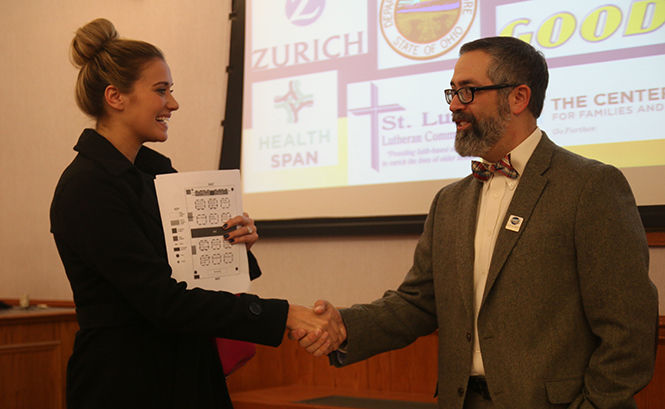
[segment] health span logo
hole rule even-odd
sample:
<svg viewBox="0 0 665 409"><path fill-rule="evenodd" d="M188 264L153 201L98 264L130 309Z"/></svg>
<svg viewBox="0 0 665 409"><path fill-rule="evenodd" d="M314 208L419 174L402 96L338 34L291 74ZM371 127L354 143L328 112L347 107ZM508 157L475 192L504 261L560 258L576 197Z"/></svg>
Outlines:
<svg viewBox="0 0 665 409"><path fill-rule="evenodd" d="M474 21L477 8L477 0L382 0L379 19L383 36L385 40L395 52L407 58L417 60L426 60L435 58L444 54L456 46L465 36Z"/></svg>
<svg viewBox="0 0 665 409"><path fill-rule="evenodd" d="M311 24L319 18L323 11L325 4L325 0L287 0L285 6L286 15L290 22L298 26L305 26Z"/></svg>
<svg viewBox="0 0 665 409"><path fill-rule="evenodd" d="M289 81L288 90L286 94L274 97L274 107L284 109L287 113L289 123L298 123L299 119L299 112L304 108L313 106L314 104L312 95L304 95L300 90L300 86L299 81L295 80Z"/></svg>

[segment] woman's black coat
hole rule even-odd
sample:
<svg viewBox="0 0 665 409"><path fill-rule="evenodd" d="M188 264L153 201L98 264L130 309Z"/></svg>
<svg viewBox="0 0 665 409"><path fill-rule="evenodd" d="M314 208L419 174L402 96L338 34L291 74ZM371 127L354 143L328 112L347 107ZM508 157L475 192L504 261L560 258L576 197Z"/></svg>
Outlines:
<svg viewBox="0 0 665 409"><path fill-rule="evenodd" d="M275 346L280 344L284 333L289 304L282 300L261 299L253 295L236 296L230 293L186 288L186 284L173 280L167 258L163 233L153 181L156 174L174 172L169 159L143 146L133 164L106 139L92 129L85 129L75 147L79 153L60 178L51 207L51 229L73 291L80 327L67 370L67 403L69 409L134 408L231 408L231 403L212 337L221 337L244 340ZM260 274L256 260L249 254L250 268L254 276Z"/></svg>

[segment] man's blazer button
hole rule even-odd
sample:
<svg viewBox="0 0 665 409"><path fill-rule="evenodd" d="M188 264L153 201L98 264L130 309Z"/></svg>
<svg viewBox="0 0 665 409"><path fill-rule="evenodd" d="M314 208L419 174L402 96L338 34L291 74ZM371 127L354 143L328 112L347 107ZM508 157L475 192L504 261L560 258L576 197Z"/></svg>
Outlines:
<svg viewBox="0 0 665 409"><path fill-rule="evenodd" d="M257 316L261 314L262 313L262 309L261 305L255 302L251 302L249 305L249 310L252 314Z"/></svg>
<svg viewBox="0 0 665 409"><path fill-rule="evenodd" d="M472 334L470 332L466 332L466 338L469 343L472 339Z"/></svg>
<svg viewBox="0 0 665 409"><path fill-rule="evenodd" d="M461 387L459 388L458 388L457 392L460 397L464 396L465 390L465 389Z"/></svg>

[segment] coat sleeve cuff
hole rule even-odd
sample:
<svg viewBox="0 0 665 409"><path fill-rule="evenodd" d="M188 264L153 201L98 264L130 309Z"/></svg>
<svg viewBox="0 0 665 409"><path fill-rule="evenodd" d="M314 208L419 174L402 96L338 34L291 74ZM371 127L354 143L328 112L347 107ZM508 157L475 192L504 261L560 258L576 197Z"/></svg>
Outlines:
<svg viewBox="0 0 665 409"><path fill-rule="evenodd" d="M248 262L249 266L249 270L250 280L254 280L261 276L262 274L258 261L251 251L247 251Z"/></svg>

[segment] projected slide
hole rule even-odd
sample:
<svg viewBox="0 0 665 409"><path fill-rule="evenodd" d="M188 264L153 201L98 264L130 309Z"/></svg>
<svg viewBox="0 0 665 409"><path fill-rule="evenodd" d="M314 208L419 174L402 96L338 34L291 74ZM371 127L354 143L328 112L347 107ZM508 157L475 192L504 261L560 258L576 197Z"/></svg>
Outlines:
<svg viewBox="0 0 665 409"><path fill-rule="evenodd" d="M242 173L245 193L270 192L461 178L469 174L469 158L460 158L453 149L455 130L443 93L450 81L461 44L480 37L499 35L519 37L543 52L550 67L550 83L539 125L555 142L577 152L624 168L665 165L665 74L665 0L551 1L461 0L253 0L247 2Z"/></svg>

